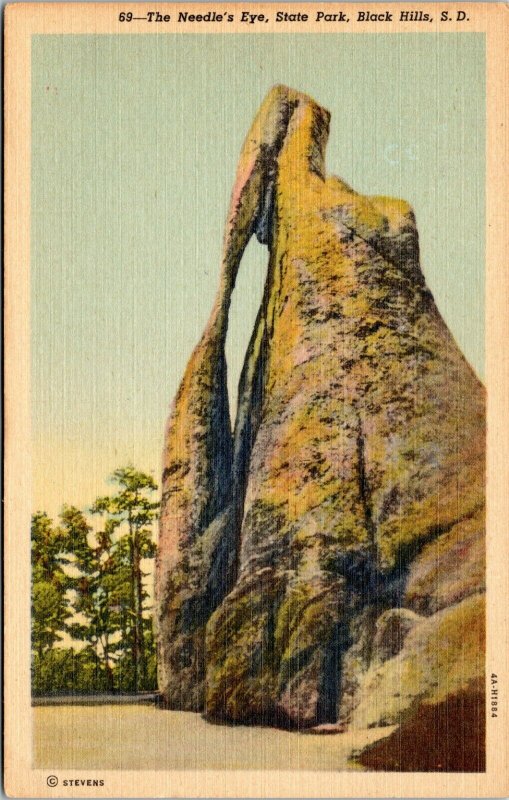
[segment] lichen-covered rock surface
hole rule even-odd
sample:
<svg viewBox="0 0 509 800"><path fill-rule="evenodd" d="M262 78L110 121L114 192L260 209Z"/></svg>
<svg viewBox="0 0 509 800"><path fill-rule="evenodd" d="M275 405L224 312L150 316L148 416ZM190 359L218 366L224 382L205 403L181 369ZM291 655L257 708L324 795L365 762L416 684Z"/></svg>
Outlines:
<svg viewBox="0 0 509 800"><path fill-rule="evenodd" d="M340 179L326 176L324 154L330 115L309 97L284 87L275 87L263 103L242 150L226 228L220 288L208 325L189 363L169 418L165 444L161 525L156 581L161 692L168 707L201 710L213 721L269 723L303 729L334 722L355 727L399 724L400 741L417 717L430 720L452 698L464 708L483 699L485 392L441 318L421 271L415 216L405 201L359 195ZM230 299L243 251L252 233L269 248L265 293L241 375L235 430L230 429L224 348ZM482 769L482 726L466 737L464 716L456 712L457 734L476 748L478 769Z"/></svg>

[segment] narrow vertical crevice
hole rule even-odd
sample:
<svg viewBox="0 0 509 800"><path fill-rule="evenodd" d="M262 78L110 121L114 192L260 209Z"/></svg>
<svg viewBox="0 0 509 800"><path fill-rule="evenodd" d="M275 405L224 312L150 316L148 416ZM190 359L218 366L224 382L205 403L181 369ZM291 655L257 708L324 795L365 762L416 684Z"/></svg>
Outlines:
<svg viewBox="0 0 509 800"><path fill-rule="evenodd" d="M265 389L265 381L266 363L269 345L263 304L259 311L254 331L247 351L239 386L237 412L234 431L232 484L233 483L235 525L237 534L236 543L236 564L235 573L237 574L240 554L242 521L244 512L244 504L252 452L261 419Z"/></svg>
<svg viewBox="0 0 509 800"><path fill-rule="evenodd" d="M228 315L224 350L227 364L227 379L231 424L232 432L235 427L242 377L252 338L258 326L261 307L263 303L264 289L267 279L267 268L268 256L267 249L259 244L255 236L252 236L244 251L232 295Z"/></svg>
<svg viewBox="0 0 509 800"><path fill-rule="evenodd" d="M372 492L367 475L365 453L365 437L361 418L359 414L358 421L356 439L357 458L358 468L359 492L364 518L365 528L368 535L369 551L372 563L372 569L376 569L377 557L376 527L373 519L372 500Z"/></svg>
<svg viewBox="0 0 509 800"><path fill-rule="evenodd" d="M218 357L214 378L213 403L211 410L211 423L209 428L208 455L208 485L210 489L210 500L203 510L198 526L201 531L205 530L215 517L222 512L231 500L232 472L233 460L233 440L230 424L229 402L227 384L227 368L225 355L223 351Z"/></svg>
<svg viewBox="0 0 509 800"><path fill-rule="evenodd" d="M270 344L270 332L267 316L268 307L274 290L275 255L271 250L269 260L263 297L246 355L239 383L237 411L233 439L233 478L235 514L237 527L237 571L240 554L242 521L252 452L262 418L265 394L265 386ZM267 188L271 195L270 206L271 219L266 219L263 224L269 240L269 249L277 222L277 209L275 201L276 190ZM277 182L277 172L272 175L275 185Z"/></svg>
<svg viewBox="0 0 509 800"><path fill-rule="evenodd" d="M342 676L342 663L344 654L352 644L348 624L344 621L339 621L334 626L331 638L325 650L321 673L321 684L319 688L319 695L316 713L317 724L332 723L336 722L338 718Z"/></svg>
<svg viewBox="0 0 509 800"><path fill-rule="evenodd" d="M334 722L338 720L341 705L343 662L345 654L354 642L350 628L355 618L368 606L377 601L378 584L376 526L373 518L372 499L372 491L367 472L365 446L365 435L360 414L358 414L355 435L359 496L367 538L367 553L347 554L341 559L340 573L345 580L345 606L341 614L342 619L335 624L330 640L325 649L321 673L321 681L317 711L318 724ZM368 663L371 659L371 648L375 631L375 617L370 623Z"/></svg>
<svg viewBox="0 0 509 800"><path fill-rule="evenodd" d="M216 542L212 554L205 592L198 602L191 602L188 618L205 622L235 585L239 568L242 523L251 456L261 418L265 388L265 367L269 349L269 335L266 322L266 312L273 285L273 270L271 256L265 270L265 281L254 326L248 325L252 332L246 351L239 381L234 431L228 425L228 434L224 434L226 414L229 422L231 405L228 389L226 352L232 355L232 327L238 329L238 312L236 308L245 280L245 269L257 265L248 242L240 255L224 320L224 345L214 378L218 385L214 387L217 410L217 419L213 417L210 436L214 437L214 445L211 451L216 455L209 460L214 502L207 507L202 532L208 536L213 531ZM275 210L275 190L272 184L276 180L277 170L271 165L266 174L258 213L252 223L252 232L264 243L270 245L273 234ZM220 447L220 436L224 437L224 449ZM244 328L250 321L244 318Z"/></svg>

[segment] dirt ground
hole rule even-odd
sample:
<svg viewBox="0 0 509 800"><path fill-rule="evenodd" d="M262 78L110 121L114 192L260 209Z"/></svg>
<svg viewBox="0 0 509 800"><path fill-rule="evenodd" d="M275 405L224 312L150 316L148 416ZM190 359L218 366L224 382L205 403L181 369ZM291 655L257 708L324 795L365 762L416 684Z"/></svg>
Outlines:
<svg viewBox="0 0 509 800"><path fill-rule="evenodd" d="M162 710L149 706L108 705L91 707L71 705L34 708L34 767L53 769L170 770L229 769L304 770L356 770L363 769L349 761L353 751L393 732L393 728L374 729L331 735L309 735L259 727L211 725L195 713Z"/></svg>

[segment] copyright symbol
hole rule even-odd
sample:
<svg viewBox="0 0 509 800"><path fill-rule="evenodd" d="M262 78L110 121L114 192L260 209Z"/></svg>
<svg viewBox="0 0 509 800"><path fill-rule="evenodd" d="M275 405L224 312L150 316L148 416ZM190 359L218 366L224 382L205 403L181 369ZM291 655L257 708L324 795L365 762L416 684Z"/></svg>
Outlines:
<svg viewBox="0 0 509 800"><path fill-rule="evenodd" d="M50 787L56 787L58 784L58 779L55 775L51 775L47 777L47 785Z"/></svg>

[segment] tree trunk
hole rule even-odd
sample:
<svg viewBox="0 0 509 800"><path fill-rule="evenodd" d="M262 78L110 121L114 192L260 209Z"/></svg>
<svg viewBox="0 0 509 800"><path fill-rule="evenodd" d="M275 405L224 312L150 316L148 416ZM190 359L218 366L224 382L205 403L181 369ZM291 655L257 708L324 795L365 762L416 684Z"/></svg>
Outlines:
<svg viewBox="0 0 509 800"><path fill-rule="evenodd" d="M137 606L136 575L136 552L133 527L130 514L129 515L129 527L130 533L129 542L131 573L130 598L131 611L133 616L132 641L132 658L134 673L134 683L133 690L137 693L139 682L139 636Z"/></svg>
<svg viewBox="0 0 509 800"><path fill-rule="evenodd" d="M137 531L134 536L134 552L133 565L135 592L135 627L138 655L137 674L140 685L136 689L144 688L146 683L145 654L143 630L143 621L142 617L143 609L143 589L142 582L141 561Z"/></svg>
<svg viewBox="0 0 509 800"><path fill-rule="evenodd" d="M108 636L106 636L102 645L103 649L103 656L108 689L109 692L113 693L115 689L114 682L114 675L109 660L109 643Z"/></svg>

